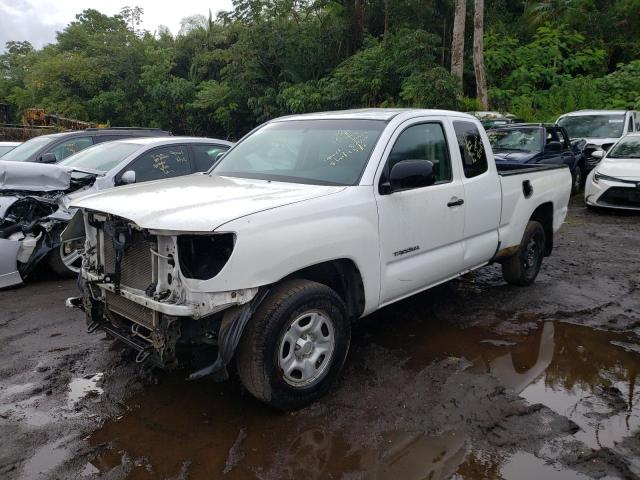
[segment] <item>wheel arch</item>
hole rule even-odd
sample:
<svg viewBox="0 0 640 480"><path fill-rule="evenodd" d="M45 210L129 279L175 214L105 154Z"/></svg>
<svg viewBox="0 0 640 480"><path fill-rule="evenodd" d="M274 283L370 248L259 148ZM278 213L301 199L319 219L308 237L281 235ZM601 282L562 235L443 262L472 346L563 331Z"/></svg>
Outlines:
<svg viewBox="0 0 640 480"><path fill-rule="evenodd" d="M350 320L356 320L363 314L365 307L365 296L364 283L359 269L353 260L346 258L340 258L319 263L303 268L289 274L280 280L280 282L292 279L303 279L313 281L327 286L336 292L342 299L345 303Z"/></svg>
<svg viewBox="0 0 640 480"><path fill-rule="evenodd" d="M546 202L537 207L532 214L529 221L538 221L542 226L545 233L545 256L549 256L553 249L553 217L554 211L552 202Z"/></svg>

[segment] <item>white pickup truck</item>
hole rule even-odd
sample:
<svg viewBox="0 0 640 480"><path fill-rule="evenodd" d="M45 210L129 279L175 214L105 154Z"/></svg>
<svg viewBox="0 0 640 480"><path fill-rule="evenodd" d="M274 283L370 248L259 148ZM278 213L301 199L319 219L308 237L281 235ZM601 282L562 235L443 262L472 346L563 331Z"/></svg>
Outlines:
<svg viewBox="0 0 640 480"><path fill-rule="evenodd" d="M149 357L166 366L176 364L176 347L207 344L219 347L214 364L192 374L192 379L209 374L226 377L226 365L234 359L243 384L256 397L281 409L295 409L320 397L337 377L348 353L351 322L392 303L493 262L500 262L506 282L526 286L535 280L544 257L552 252L553 236L565 219L571 188L571 174L564 165L506 165L497 169L486 133L479 122L470 115L450 111L373 109L309 114L275 119L255 129L224 155L208 173L124 187L86 197L74 204L80 209L63 235L63 241L84 249L81 273L83 296L69 299L66 304L85 310L90 331L100 329L136 348L139 362Z"/></svg>

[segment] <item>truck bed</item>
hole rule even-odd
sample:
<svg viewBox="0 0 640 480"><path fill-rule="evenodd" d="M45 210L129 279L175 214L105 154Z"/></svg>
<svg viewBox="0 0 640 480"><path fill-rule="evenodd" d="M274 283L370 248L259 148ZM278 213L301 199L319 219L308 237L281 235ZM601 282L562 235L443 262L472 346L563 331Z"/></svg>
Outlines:
<svg viewBox="0 0 640 480"><path fill-rule="evenodd" d="M502 207L499 230L500 248L506 248L519 245L527 223L536 209L540 207L544 208L547 215L553 215L553 232L557 231L560 226L564 221L567 211L567 206L571 191L571 173L567 165L551 164L538 164L530 165L524 164L496 163L502 191Z"/></svg>

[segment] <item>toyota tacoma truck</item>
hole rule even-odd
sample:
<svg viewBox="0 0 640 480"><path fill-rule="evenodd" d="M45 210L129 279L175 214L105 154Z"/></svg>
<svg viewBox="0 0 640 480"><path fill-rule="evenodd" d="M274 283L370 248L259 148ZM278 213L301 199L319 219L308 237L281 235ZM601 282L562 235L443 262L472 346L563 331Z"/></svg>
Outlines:
<svg viewBox="0 0 640 480"><path fill-rule="evenodd" d="M525 286L534 282L544 257L552 252L554 234L565 220L571 188L571 173L565 165L496 165L489 141L479 121L468 114L437 110L367 109L283 117L257 127L217 161L210 172L120 188L86 197L73 204L79 209L62 236L65 242L84 238L81 280L82 296L68 299L67 305L85 310L89 331L102 330L138 351L137 362L149 358L164 366L177 365L177 347L217 346L217 353L211 364L190 376L226 378L226 366L233 361L243 385L257 398L280 409L296 409L322 396L336 379L347 357L352 322L385 306L486 265L498 262L507 283Z"/></svg>

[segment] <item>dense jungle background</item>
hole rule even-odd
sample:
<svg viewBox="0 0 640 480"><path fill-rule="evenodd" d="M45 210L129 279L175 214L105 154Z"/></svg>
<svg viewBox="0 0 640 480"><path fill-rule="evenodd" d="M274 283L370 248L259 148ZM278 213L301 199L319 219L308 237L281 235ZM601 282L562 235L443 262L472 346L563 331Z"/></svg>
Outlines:
<svg viewBox="0 0 640 480"><path fill-rule="evenodd" d="M552 121L561 113L582 108L640 108L640 0L489 0L334 0L234 0L232 11L208 17L197 15L184 18L179 33L174 36L163 26L152 32L139 29L143 11L139 7L124 8L119 15L107 16L95 10L85 10L57 35L56 42L38 50L19 39L7 43L5 53L0 56L0 100L8 120L17 122L26 108L37 107L69 117L117 126L139 125L166 128L178 134L208 135L237 139L260 122L285 114L331 109L404 106L454 109L466 111L483 109L482 90L474 64L474 45L483 51L488 107L534 121Z"/></svg>

